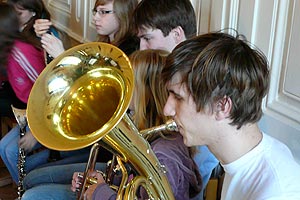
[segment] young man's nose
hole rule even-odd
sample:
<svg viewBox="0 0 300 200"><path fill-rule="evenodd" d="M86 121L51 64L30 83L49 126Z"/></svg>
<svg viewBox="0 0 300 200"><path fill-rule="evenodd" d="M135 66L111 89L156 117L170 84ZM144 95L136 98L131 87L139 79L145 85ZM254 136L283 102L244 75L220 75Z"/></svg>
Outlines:
<svg viewBox="0 0 300 200"><path fill-rule="evenodd" d="M167 116L175 116L175 112L174 105L170 99L171 98L168 98L166 103L164 107L164 115Z"/></svg>

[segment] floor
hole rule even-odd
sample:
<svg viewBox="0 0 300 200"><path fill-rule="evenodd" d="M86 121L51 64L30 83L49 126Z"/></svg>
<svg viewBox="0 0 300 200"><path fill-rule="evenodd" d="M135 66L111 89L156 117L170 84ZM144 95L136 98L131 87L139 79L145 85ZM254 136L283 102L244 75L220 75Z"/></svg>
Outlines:
<svg viewBox="0 0 300 200"><path fill-rule="evenodd" d="M14 200L18 197L17 192L17 191L13 186L12 184L2 187L0 187L0 200Z"/></svg>
<svg viewBox="0 0 300 200"><path fill-rule="evenodd" d="M17 192L17 190L16 185L13 185L10 177L9 173L6 168L2 162L1 157L0 160L0 200L14 200L18 197ZM8 183L10 184L5 184Z"/></svg>

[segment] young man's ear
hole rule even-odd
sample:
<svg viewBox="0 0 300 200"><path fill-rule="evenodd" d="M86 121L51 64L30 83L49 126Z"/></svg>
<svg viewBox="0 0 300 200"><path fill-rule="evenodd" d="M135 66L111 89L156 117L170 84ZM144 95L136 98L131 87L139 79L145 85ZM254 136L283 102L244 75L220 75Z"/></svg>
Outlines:
<svg viewBox="0 0 300 200"><path fill-rule="evenodd" d="M231 97L224 96L226 97L224 97L216 102L214 110L215 111L215 115L217 120L221 120L229 117L230 115L230 114L232 107L232 102L230 98Z"/></svg>
<svg viewBox="0 0 300 200"><path fill-rule="evenodd" d="M172 31L171 31L176 42L178 44L185 40L186 40L185 34L184 31L181 26L177 26L176 28L172 29Z"/></svg>

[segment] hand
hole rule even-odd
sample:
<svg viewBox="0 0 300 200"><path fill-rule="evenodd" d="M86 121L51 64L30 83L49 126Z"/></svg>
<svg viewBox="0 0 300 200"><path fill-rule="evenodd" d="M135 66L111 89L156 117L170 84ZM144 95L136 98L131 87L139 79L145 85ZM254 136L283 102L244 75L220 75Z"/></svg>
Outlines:
<svg viewBox="0 0 300 200"><path fill-rule="evenodd" d="M72 180L72 184L71 189L74 193L75 192L80 188L80 184L82 181L82 177L81 179L80 174L84 174L80 172L74 172L73 175Z"/></svg>
<svg viewBox="0 0 300 200"><path fill-rule="evenodd" d="M46 33L42 35L41 40L42 46L48 54L52 56L54 58L58 57L59 55L65 51L62 41L53 35L51 34Z"/></svg>
<svg viewBox="0 0 300 200"><path fill-rule="evenodd" d="M34 146L36 145L37 141L33 135L32 135L31 131L29 131L20 139L19 144L19 146L25 150L27 152L31 152Z"/></svg>
<svg viewBox="0 0 300 200"><path fill-rule="evenodd" d="M92 200L92 197L94 192L98 186L99 185L103 183L105 183L105 181L102 175L101 174L101 173L95 171L91 173L90 172L90 177L93 177L97 179L97 184L90 185L87 190L86 190L84 194L87 200Z"/></svg>
<svg viewBox="0 0 300 200"><path fill-rule="evenodd" d="M35 32L38 37L40 37L44 34L49 30L50 26L52 26L52 22L50 20L46 19L37 19L36 21L35 19L35 24L33 25Z"/></svg>
<svg viewBox="0 0 300 200"><path fill-rule="evenodd" d="M93 177L93 178L97 179L97 184L93 184L89 186L87 190L86 190L84 194L85 198L85 199L89 200L93 198L92 197L93 193L100 183L101 184L106 182L101 174L101 173L94 171L89 174L89 177ZM79 172L75 172L73 175L71 190L74 192L79 190L78 189L81 187L82 180L79 174L83 174Z"/></svg>

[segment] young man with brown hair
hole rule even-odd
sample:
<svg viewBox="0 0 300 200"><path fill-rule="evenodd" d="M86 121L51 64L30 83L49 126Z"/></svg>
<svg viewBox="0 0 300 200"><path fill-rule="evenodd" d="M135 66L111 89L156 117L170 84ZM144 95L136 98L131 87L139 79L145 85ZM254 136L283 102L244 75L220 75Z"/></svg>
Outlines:
<svg viewBox="0 0 300 200"><path fill-rule="evenodd" d="M170 116L175 120L187 146L206 145L217 158L225 170L225 176L222 190L221 199L230 200L266 199L271 200L300 199L300 167L293 157L291 152L287 146L269 135L262 133L257 124L263 114L261 106L263 98L267 94L269 86L269 72L267 59L259 50L251 48L249 44L238 35L234 37L228 34L220 33L210 33L187 40L178 45L168 57L162 76L163 81L167 87L169 95L164 111L165 115Z"/></svg>

